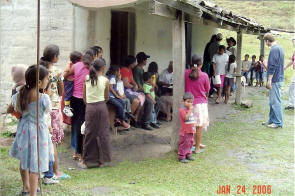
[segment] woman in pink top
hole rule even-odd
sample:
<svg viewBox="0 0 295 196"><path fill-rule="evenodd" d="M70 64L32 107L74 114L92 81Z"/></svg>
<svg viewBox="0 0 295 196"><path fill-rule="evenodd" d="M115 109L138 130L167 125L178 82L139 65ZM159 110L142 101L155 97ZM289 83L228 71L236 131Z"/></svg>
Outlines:
<svg viewBox="0 0 295 196"><path fill-rule="evenodd" d="M205 147L206 146L201 144L202 129L203 127L206 131L209 124L208 105L208 95L210 88L210 84L209 79L207 74L201 71L202 65L203 65L203 61L202 57L198 55L194 55L192 58L192 63L193 67L189 70L186 71L185 76L185 88L186 92L189 92L193 94L194 98L193 106L194 108L194 115L196 123L195 144L195 149L194 153L199 153L203 151L199 150L205 148Z"/></svg>
<svg viewBox="0 0 295 196"><path fill-rule="evenodd" d="M85 81L85 77L89 74L89 68L92 63L94 59L94 52L90 49L85 52L85 53L82 58L82 61L77 63L72 66L70 70L64 74L64 78L72 74L74 74L74 88L72 97L70 103L73 110L72 124L71 129L71 146L75 149L75 153L73 157L76 160L81 158L83 143L83 136L81 133L81 127L85 120L85 114L86 106L83 100L83 90Z"/></svg>

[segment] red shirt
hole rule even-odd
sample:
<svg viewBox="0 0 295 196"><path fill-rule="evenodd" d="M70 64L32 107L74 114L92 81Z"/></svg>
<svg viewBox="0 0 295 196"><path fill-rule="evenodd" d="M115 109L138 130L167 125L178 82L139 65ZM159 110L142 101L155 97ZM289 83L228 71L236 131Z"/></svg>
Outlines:
<svg viewBox="0 0 295 196"><path fill-rule="evenodd" d="M194 103L192 104L196 105L194 104L208 103L207 96L206 98L206 93L208 93L210 89L210 84L209 79L207 74L201 71L201 69L199 69L198 72L199 72L199 76L197 80L194 80L194 81L189 78L189 75L191 70L186 70L185 75L185 90L186 92L190 92L193 94L194 98Z"/></svg>
<svg viewBox="0 0 295 196"><path fill-rule="evenodd" d="M128 82L131 83L133 80L133 76L132 69L126 68L127 67L122 67L120 70L122 80L124 78L128 78Z"/></svg>
<svg viewBox="0 0 295 196"><path fill-rule="evenodd" d="M190 110L185 107L181 107L179 110L180 126L181 124L180 134L178 135L183 136L184 136L185 133L195 133L194 125L196 124L191 123L193 124L186 124L185 121L186 121L185 118L189 111Z"/></svg>

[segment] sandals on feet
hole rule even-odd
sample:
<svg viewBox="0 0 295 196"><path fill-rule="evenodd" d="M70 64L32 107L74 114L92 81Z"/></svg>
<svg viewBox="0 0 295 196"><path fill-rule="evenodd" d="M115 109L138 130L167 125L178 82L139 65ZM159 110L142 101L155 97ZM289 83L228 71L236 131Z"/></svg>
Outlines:
<svg viewBox="0 0 295 196"><path fill-rule="evenodd" d="M195 154L199 154L205 151L204 149L200 149L198 152L194 151L192 152Z"/></svg>

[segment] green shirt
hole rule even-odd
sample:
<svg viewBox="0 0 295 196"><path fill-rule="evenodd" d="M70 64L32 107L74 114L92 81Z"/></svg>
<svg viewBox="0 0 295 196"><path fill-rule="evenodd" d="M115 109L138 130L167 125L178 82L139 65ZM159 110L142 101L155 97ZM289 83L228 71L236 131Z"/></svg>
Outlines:
<svg viewBox="0 0 295 196"><path fill-rule="evenodd" d="M136 83L139 85L143 86L144 82L143 80L143 76L144 70L139 68L137 67L139 66L136 66L133 71L133 77Z"/></svg>
<svg viewBox="0 0 295 196"><path fill-rule="evenodd" d="M151 94L151 95L155 100L155 93L154 89L152 85L147 83L144 83L143 85L143 89L145 94Z"/></svg>

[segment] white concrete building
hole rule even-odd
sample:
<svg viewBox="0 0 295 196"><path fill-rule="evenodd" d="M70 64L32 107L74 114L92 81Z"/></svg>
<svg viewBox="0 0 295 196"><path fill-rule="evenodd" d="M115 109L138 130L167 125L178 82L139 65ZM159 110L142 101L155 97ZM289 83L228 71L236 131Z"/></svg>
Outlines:
<svg viewBox="0 0 295 196"><path fill-rule="evenodd" d="M190 57L192 53L203 53L206 44L213 34L217 32L217 28L224 28L241 32L256 34L265 32L263 27L247 19L242 19L227 13L215 12L214 6L205 2L200 3L163 0L114 0L110 1L102 0L41 0L41 51L47 44L57 44L60 48L60 58L58 65L62 69L68 60L71 51L77 50L82 52L89 47L97 45L102 47L107 64L121 64L123 57L129 54L134 55L138 52L143 51L151 56L148 62L157 61L160 72L168 66L169 61L174 60L175 73L181 79L185 64L185 59ZM0 17L0 40L1 44L0 51L0 113L4 110L4 105L9 103L11 89L13 85L10 74L12 65L20 63L30 65L36 63L36 36L37 6L36 1L28 0L1 0ZM190 54L185 54L185 49L189 48ZM179 89L183 88L179 83ZM180 25L178 30L176 25ZM179 53L179 57L175 56Z"/></svg>

